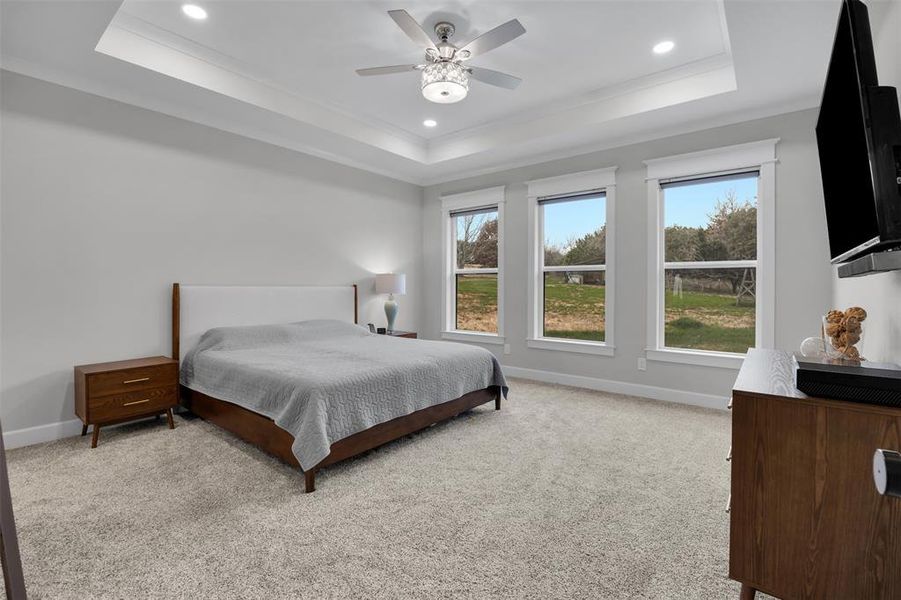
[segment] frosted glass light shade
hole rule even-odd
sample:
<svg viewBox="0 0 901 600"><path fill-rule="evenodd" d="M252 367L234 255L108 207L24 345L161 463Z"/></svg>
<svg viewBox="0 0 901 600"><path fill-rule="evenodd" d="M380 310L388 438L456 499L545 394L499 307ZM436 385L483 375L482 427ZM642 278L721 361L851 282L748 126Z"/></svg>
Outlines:
<svg viewBox="0 0 901 600"><path fill-rule="evenodd" d="M376 293L381 294L392 294L405 295L405 274L386 273L386 274L376 274Z"/></svg>
<svg viewBox="0 0 901 600"><path fill-rule="evenodd" d="M465 98L468 92L469 82L469 74L461 65L450 62L437 62L428 64L422 69L421 82L421 87L423 95L426 99L436 103L455 103Z"/></svg>

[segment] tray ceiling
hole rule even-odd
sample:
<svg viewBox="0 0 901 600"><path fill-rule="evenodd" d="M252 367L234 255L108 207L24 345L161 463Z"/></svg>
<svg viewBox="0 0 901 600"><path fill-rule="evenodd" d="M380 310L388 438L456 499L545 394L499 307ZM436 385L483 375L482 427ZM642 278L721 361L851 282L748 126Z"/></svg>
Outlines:
<svg viewBox="0 0 901 600"><path fill-rule="evenodd" d="M2 2L4 67L417 183L427 183L615 144L726 122L816 105L838 7L837 1L752 3L739 0L644 1L409 2L405 5L356 1L301 2L265 1L198 2L209 14L202 22L185 17L180 3L166 0L127 0L123 2L17 2ZM458 30L452 41L462 43L514 17L528 30L521 38L472 60L472 64L521 76L523 84L513 92L473 81L468 98L457 104L437 106L420 95L418 72L366 78L356 76L355 68L422 62L421 52L396 26L386 11L403 7L429 31L437 21L452 21ZM663 39L675 42L675 50L662 56L650 50ZM424 128L424 119L436 119L438 127Z"/></svg>
<svg viewBox="0 0 901 600"><path fill-rule="evenodd" d="M256 80L268 82L303 98L375 121L382 121L414 135L430 139L550 105L698 61L726 54L729 50L718 3L713 0L684 3L599 2L437 3L411 3L408 10L431 33L437 21L451 21L458 29L451 41L462 43L511 18L518 18L528 31L517 40L472 60L473 64L516 74L524 82L515 92L473 82L470 97L456 105L436 106L419 93L418 72L371 78L357 77L354 69L362 67L423 62L423 55L386 14L398 3L333 2L229 2L210 5L208 19L201 21L184 18L178 2L126 0L116 17L130 16L126 26L181 46L203 59L230 66ZM656 42L679 37L679 50L660 56L650 51ZM421 126L425 118L435 118L440 126L430 130Z"/></svg>

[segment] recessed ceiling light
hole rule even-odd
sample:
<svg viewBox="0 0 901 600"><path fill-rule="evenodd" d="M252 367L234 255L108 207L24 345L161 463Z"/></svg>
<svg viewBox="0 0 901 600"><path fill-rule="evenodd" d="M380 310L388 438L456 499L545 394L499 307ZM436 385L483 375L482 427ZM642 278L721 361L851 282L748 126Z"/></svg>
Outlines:
<svg viewBox="0 0 901 600"><path fill-rule="evenodd" d="M673 49L675 45L673 41L665 40L667 41L662 41L653 46L653 52L656 54L665 54L669 52Z"/></svg>
<svg viewBox="0 0 901 600"><path fill-rule="evenodd" d="M437 125L437 121L436 121L432 119L427 119L423 121L423 125L430 128L438 126Z"/></svg>
<svg viewBox="0 0 901 600"><path fill-rule="evenodd" d="M206 10L199 6L194 4L185 4L181 7L183 13L187 16L193 19L199 20L203 20L207 18L207 14Z"/></svg>

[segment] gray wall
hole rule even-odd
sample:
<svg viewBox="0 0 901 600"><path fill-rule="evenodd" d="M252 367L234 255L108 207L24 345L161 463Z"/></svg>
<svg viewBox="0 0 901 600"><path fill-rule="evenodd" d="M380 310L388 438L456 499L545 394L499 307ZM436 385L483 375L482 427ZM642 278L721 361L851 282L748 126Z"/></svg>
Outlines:
<svg viewBox="0 0 901 600"><path fill-rule="evenodd" d="M901 271L850 279L834 279L833 307L844 309L855 304L866 308L869 314L860 348L863 356L873 361L901 363ZM901 2L880 3L870 3L870 10L879 79L881 85L895 86L901 91L901 14Z"/></svg>
<svg viewBox="0 0 901 600"><path fill-rule="evenodd" d="M832 288L813 129L816 111L805 111L593 153L426 188L424 207L420 188L7 72L2 73L2 166L0 194L0 285L2 370L0 374L0 416L7 431L73 419L71 369L73 364L168 352L169 342L169 286L170 282L362 284L361 321L382 322L381 300L371 293L371 273L392 270L407 272L409 294L401 299L400 327L419 330L425 337L438 338L441 301L440 194L506 184L506 333L512 354L500 358L507 365L708 394L726 396L735 376L734 370L654 363L641 373L635 364L645 348L647 249L645 159L778 136L777 197L776 345L793 350L801 339L816 332L820 315L832 304ZM617 165L617 216L616 357L609 358L526 348L527 205L525 180Z"/></svg>
<svg viewBox="0 0 901 600"><path fill-rule="evenodd" d="M505 235L505 333L512 353L499 359L506 365L724 396L728 395L736 374L735 370L648 362L647 372L637 371L637 358L643 355L646 340L647 198L643 160L740 143L778 137L776 177L776 346L794 350L803 338L817 333L820 316L830 302L831 283L823 206L814 135L815 111L803 111L579 156L427 188L423 218L424 240L424 331L429 337L438 338L441 321L441 222L440 195L506 184ZM527 348L527 190L524 181L603 167L618 165L616 196L616 320L616 357L610 358Z"/></svg>
<svg viewBox="0 0 901 600"><path fill-rule="evenodd" d="M0 235L2 310L2 389L0 417L6 431L73 420L72 368L75 364L168 353L170 346L170 287L172 282L243 284L361 284L361 321L385 322L380 299L372 296L372 273L395 270L408 273L408 295L400 298L399 327L416 330L420 324L422 188L4 71L2 75L2 153Z"/></svg>

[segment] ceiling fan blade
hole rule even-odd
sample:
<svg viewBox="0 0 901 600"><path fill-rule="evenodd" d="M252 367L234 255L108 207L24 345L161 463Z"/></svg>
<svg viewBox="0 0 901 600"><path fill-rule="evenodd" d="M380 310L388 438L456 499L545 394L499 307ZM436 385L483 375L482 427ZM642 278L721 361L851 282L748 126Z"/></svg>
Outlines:
<svg viewBox="0 0 901 600"><path fill-rule="evenodd" d="M399 73L411 71L417 69L417 65L409 64L407 65L401 65L387 66L371 68L357 69L356 73L361 76L366 76L383 75Z"/></svg>
<svg viewBox="0 0 901 600"><path fill-rule="evenodd" d="M487 52L509 42L525 33L525 29L517 19L513 19L483 34L462 47L459 51L469 51L468 58Z"/></svg>
<svg viewBox="0 0 901 600"><path fill-rule="evenodd" d="M424 49L432 48L436 48L435 44L427 33L422 28L417 21L404 10L389 10L388 13L396 23L406 34L412 41Z"/></svg>
<svg viewBox="0 0 901 600"><path fill-rule="evenodd" d="M488 84L512 90L517 88L523 80L520 78L494 70L478 67L466 66L473 78Z"/></svg>

